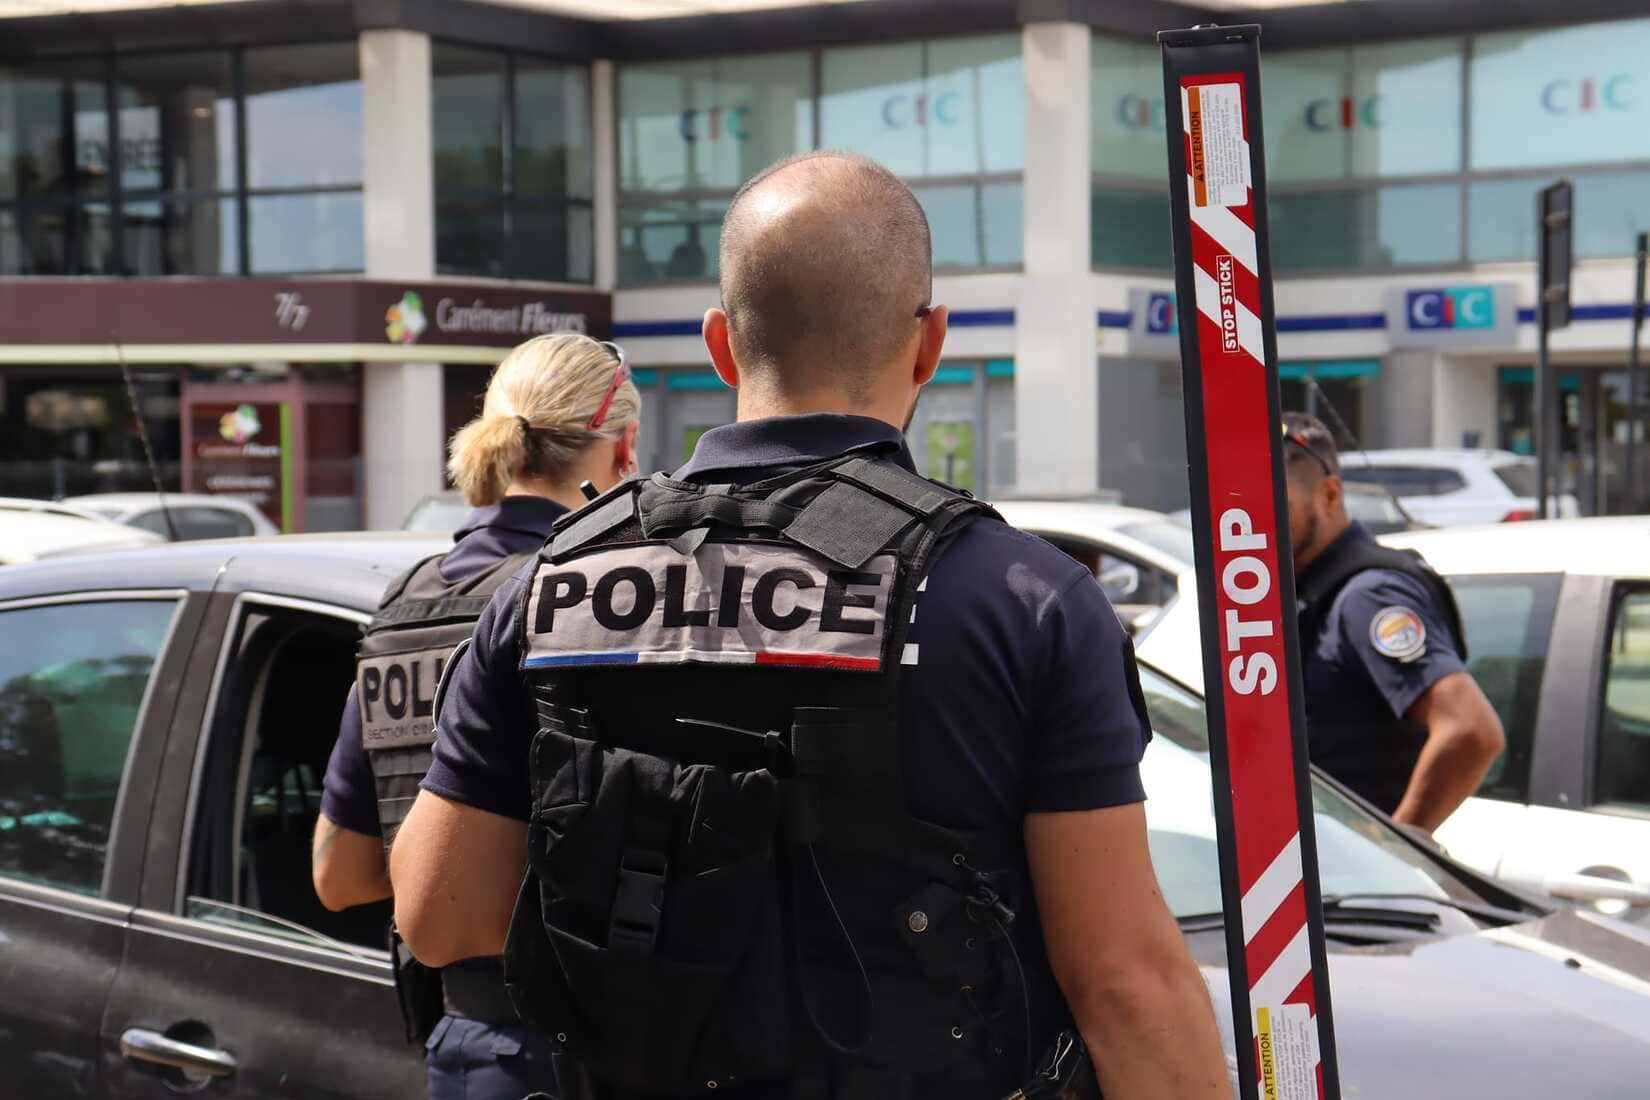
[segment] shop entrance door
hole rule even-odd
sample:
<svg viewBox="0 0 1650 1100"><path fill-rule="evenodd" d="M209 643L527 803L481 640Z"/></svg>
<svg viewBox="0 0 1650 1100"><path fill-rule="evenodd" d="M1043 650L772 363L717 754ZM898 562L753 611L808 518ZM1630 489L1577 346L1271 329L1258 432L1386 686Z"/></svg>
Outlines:
<svg viewBox="0 0 1650 1100"><path fill-rule="evenodd" d="M1626 444L1630 427L1627 416L1627 376L1624 368L1613 366L1560 367L1555 371L1559 397L1560 429L1557 469L1560 492L1574 494L1584 515L1642 513L1650 501L1650 454L1646 454L1644 423L1631 426L1638 438L1635 500L1626 499ZM1533 369L1529 367L1501 367L1498 379L1499 447L1522 454L1533 454Z"/></svg>
<svg viewBox="0 0 1650 1100"><path fill-rule="evenodd" d="M187 369L182 387L182 491L232 497L252 502L284 532L358 530L363 524L359 368L349 365L310 365L259 363Z"/></svg>

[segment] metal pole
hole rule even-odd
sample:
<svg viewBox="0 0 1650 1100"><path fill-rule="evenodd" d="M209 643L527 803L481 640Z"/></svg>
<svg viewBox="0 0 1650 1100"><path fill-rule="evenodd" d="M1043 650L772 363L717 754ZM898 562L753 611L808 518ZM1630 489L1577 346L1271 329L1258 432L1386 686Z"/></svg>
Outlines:
<svg viewBox="0 0 1650 1100"><path fill-rule="evenodd" d="M1639 337L1645 311L1646 271L1647 259L1650 255L1650 233L1642 232L1637 235L1635 255L1635 279L1627 370L1627 393L1626 412L1627 434L1625 449L1624 512L1635 515L1639 510L1637 500L1636 437L1639 428Z"/></svg>
<svg viewBox="0 0 1650 1100"><path fill-rule="evenodd" d="M1537 518L1544 519L1548 517L1549 488L1552 471L1551 449L1553 442L1549 421L1552 399L1549 389L1549 368L1548 355L1549 327L1547 221L1547 199L1544 191L1537 194L1538 258L1537 303L1538 338L1537 359L1533 380L1533 433L1537 462L1538 483L1537 492Z"/></svg>

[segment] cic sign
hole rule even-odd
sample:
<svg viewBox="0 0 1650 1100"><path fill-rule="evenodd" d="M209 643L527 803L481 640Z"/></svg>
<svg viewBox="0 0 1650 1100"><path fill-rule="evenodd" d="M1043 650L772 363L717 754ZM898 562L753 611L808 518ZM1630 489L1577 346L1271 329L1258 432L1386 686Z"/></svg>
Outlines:
<svg viewBox="0 0 1650 1100"><path fill-rule="evenodd" d="M1387 329L1393 347L1431 347L1510 346L1515 342L1517 325L1515 287L1511 284L1460 284L1402 287L1389 290L1387 298Z"/></svg>
<svg viewBox="0 0 1650 1100"><path fill-rule="evenodd" d="M1173 289L1155 289L1135 287L1129 290L1130 321L1128 331L1127 354L1155 360L1177 360L1180 355L1180 333L1176 294Z"/></svg>

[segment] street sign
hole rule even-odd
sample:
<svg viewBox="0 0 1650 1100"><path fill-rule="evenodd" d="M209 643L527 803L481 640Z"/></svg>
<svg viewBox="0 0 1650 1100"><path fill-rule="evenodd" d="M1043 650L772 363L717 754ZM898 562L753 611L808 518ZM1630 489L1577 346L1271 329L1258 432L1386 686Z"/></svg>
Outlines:
<svg viewBox="0 0 1650 1100"><path fill-rule="evenodd" d="M1228 961L1240 1086L1245 1100L1339 1100L1300 677L1293 571L1287 514L1261 118L1257 25L1162 32L1173 235L1197 581Z"/></svg>

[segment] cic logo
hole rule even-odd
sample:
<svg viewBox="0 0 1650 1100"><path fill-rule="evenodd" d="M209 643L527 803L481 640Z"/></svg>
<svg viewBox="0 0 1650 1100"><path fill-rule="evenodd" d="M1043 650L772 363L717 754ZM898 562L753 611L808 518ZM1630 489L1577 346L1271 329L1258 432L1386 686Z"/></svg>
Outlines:
<svg viewBox="0 0 1650 1100"><path fill-rule="evenodd" d="M1115 116L1119 124L1126 130L1151 130L1161 133L1165 127L1165 107L1163 97L1152 97L1129 93L1119 98L1116 105Z"/></svg>
<svg viewBox="0 0 1650 1100"><path fill-rule="evenodd" d="M684 142L692 143L702 139L714 141L726 136L742 142L748 138L748 116L751 108L747 105L726 108L692 109L681 112L677 129Z"/></svg>
<svg viewBox="0 0 1650 1100"><path fill-rule="evenodd" d="M1178 320L1175 294L1171 292L1158 292L1154 291L1147 296L1145 308L1145 319L1144 330L1147 335L1162 336L1178 336Z"/></svg>
<svg viewBox="0 0 1650 1100"><path fill-rule="evenodd" d="M1339 99L1323 98L1312 100L1305 107L1304 120L1308 129L1321 132L1334 129L1349 130L1356 128L1377 128L1381 125L1380 108L1380 96L1376 94L1360 98L1346 96Z"/></svg>
<svg viewBox="0 0 1650 1100"><path fill-rule="evenodd" d="M1405 300L1409 328L1413 330L1459 330L1492 329L1495 325L1495 292L1492 286L1467 286L1406 291Z"/></svg>
<svg viewBox="0 0 1650 1100"><path fill-rule="evenodd" d="M944 92L933 96L925 94L891 96L883 102L880 113L884 125L889 129L900 130L912 127L923 127L935 123L942 125L954 125L958 120L960 94L953 92Z"/></svg>
<svg viewBox="0 0 1650 1100"><path fill-rule="evenodd" d="M1543 86L1540 97L1543 108L1550 114L1563 115L1591 112L1600 109L1623 111L1632 107L1627 90L1632 78L1630 73L1620 73L1601 80L1589 77L1578 80L1562 79L1553 80Z"/></svg>

